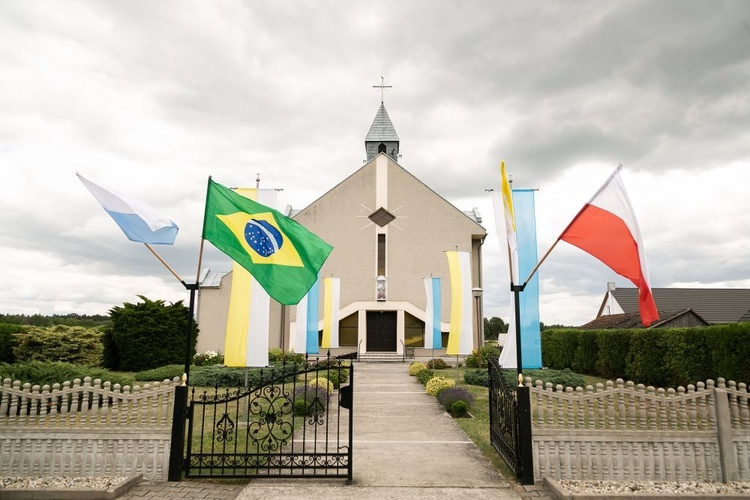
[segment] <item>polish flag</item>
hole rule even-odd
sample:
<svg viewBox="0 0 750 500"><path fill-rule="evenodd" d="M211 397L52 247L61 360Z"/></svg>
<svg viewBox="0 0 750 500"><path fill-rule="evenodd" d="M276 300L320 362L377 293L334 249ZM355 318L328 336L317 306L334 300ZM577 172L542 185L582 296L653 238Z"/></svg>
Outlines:
<svg viewBox="0 0 750 500"><path fill-rule="evenodd" d="M630 280L639 290L639 308L642 324L646 326L659 319L657 309L651 292L642 237L630 201L619 174L623 165L619 165L615 171L593 197L580 211L564 231L559 238L581 249L597 258L618 274Z"/></svg>

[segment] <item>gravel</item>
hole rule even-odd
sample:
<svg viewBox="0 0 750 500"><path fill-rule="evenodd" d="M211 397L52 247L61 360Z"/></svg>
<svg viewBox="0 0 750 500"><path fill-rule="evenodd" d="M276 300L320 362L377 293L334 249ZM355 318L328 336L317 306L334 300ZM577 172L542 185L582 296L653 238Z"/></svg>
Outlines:
<svg viewBox="0 0 750 500"><path fill-rule="evenodd" d="M729 483L692 481L678 482L633 481L558 480L558 484L571 493L601 494L622 493L633 495L654 495L669 494L692 495L746 495L750 497L750 482L727 482Z"/></svg>
<svg viewBox="0 0 750 500"><path fill-rule="evenodd" d="M104 477L66 477L6 477L0 478L0 489L26 489L30 490L39 489L79 489L106 490L114 488L128 480L129 478L124 476Z"/></svg>

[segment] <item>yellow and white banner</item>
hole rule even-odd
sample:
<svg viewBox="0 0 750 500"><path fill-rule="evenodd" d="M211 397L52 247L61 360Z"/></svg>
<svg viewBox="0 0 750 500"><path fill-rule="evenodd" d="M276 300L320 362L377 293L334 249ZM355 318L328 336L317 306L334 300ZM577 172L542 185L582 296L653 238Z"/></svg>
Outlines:
<svg viewBox="0 0 750 500"><path fill-rule="evenodd" d="M329 277L323 279L324 289L323 334L321 348L339 348L339 319L340 297L340 278L335 278Z"/></svg>
<svg viewBox="0 0 750 500"><path fill-rule="evenodd" d="M446 355L453 356L471 354L473 345L472 322L472 304L471 265L470 254L466 252L448 251L447 255L449 267L451 290L451 304L450 327Z"/></svg>
<svg viewBox="0 0 750 500"><path fill-rule="evenodd" d="M225 343L225 365L237 367L259 367L268 366L270 307L270 296L250 274L239 264L233 261L232 280ZM239 188L235 192L272 208L276 206L276 191L269 189L249 189Z"/></svg>

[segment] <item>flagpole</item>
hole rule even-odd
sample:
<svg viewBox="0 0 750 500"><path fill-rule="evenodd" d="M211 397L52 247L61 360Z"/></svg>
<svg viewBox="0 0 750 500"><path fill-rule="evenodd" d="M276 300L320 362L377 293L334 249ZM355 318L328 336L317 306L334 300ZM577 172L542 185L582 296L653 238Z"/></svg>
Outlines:
<svg viewBox="0 0 750 500"><path fill-rule="evenodd" d="M536 265L532 270L526 279L523 283L523 287L525 287L538 269L541 265L543 263L560 240L559 236L558 238L539 261Z"/></svg>
<svg viewBox="0 0 750 500"><path fill-rule="evenodd" d="M144 246L150 250L153 255L164 265L179 282L185 285L184 281L176 272L148 243L144 243Z"/></svg>

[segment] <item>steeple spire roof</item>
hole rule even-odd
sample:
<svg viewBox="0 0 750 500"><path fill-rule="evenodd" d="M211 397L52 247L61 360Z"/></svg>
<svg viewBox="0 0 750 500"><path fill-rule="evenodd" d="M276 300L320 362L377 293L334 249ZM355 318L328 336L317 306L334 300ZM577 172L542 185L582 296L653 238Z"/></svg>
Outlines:
<svg viewBox="0 0 750 500"><path fill-rule="evenodd" d="M398 142L399 138L382 101L381 104L372 124L366 137L365 142L376 142L394 141Z"/></svg>

